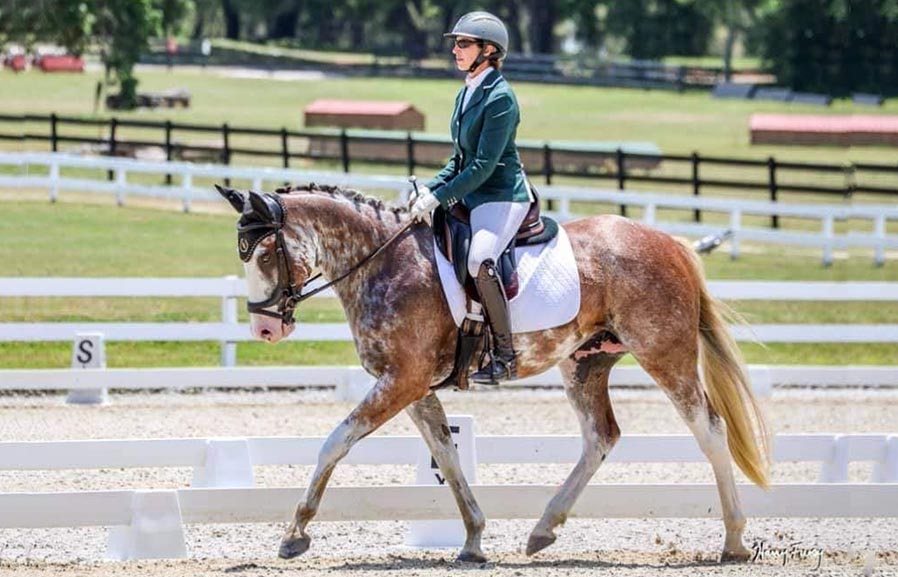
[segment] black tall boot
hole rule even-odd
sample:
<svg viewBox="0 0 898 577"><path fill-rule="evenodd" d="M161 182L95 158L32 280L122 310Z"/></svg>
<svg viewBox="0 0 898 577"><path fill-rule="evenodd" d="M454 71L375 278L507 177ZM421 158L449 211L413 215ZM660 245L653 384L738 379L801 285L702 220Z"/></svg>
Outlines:
<svg viewBox="0 0 898 577"><path fill-rule="evenodd" d="M484 368L476 373L471 377L474 382L485 384L496 384L508 380L513 380L517 377L516 362L516 355L513 348L511 326L507 300L502 282L498 275L494 261L488 259L481 264L475 283L493 335L493 348L491 352L491 362Z"/></svg>

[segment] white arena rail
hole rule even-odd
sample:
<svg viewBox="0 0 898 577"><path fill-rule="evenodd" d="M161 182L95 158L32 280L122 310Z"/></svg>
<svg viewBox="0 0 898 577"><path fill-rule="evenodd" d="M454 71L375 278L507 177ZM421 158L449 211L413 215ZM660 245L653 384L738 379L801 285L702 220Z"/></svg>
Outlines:
<svg viewBox="0 0 898 577"><path fill-rule="evenodd" d="M111 526L107 556L119 559L187 556L184 523L260 523L285 522L304 489L251 488L253 464L312 463L323 439L245 439L188 439L0 444L0 463L6 469L43 469L138 466L199 466L201 484L210 485L210 470L241 478L244 488L199 488L157 491L112 491L0 494L0 529L69 527ZM745 512L749 517L828 517L871 518L898 517L898 437L869 435L793 436L778 438L775 457L794 457L800 460L824 459L821 484L779 484L766 491L742 484L738 488ZM703 518L720 516L717 488L712 484L604 484L587 486L569 516L587 518L641 517ZM320 521L413 520L458 519L457 507L447 487L419 486L331 487L316 519ZM475 451L481 462L572 462L579 456L579 437L479 437ZM487 517L495 519L538 518L557 487L544 485L476 485L472 488ZM691 436L642 437L623 437L610 460L683 462L704 461ZM409 437L376 437L363 440L347 457L347 463L368 463L374 460L405 464L424 447L420 439ZM846 483L849 460L878 460L874 481L892 481L863 484ZM239 474L239 468L249 469L249 476Z"/></svg>
<svg viewBox="0 0 898 577"><path fill-rule="evenodd" d="M178 523L286 523L304 492L304 488L251 488L247 489L186 489L167 491L109 491L54 493L22 493L0 494L0 528L41 528L127 525L136 521L132 506L135 494L172 494ZM749 485L738 485L744 512L749 518L898 518L898 484L784 484L774 486L768 491ZM653 484L621 485L587 485L568 518L713 518L721 516L716 486L711 484L688 484L666 485ZM458 509L449 488L436 486L381 486L377 487L330 487L315 520L321 522L333 521L458 519ZM474 485L472 489L487 518L496 519L538 518L558 487L542 485ZM154 518L163 516L156 510Z"/></svg>
<svg viewBox="0 0 898 577"><path fill-rule="evenodd" d="M163 340L186 341L218 341L222 343L222 364L230 367L236 363L236 342L253 340L247 324L237 322L237 299L246 296L245 280L233 276L221 278L174 278L170 279L150 278L0 278L0 297L197 297L207 296L221 298L222 323L0 323L0 342L21 341L72 341L78 332L103 333L106 340L144 341ZM735 300L898 301L898 283L874 282L806 282L712 281L709 285L712 293L720 298ZM733 328L737 340L758 340L762 342L867 342L898 343L898 324L866 325L804 325L769 324ZM353 336L345 323L299 324L288 340L309 341L351 341Z"/></svg>
<svg viewBox="0 0 898 577"><path fill-rule="evenodd" d="M49 391L94 391L99 389L136 390L207 388L216 389L245 388L319 388L334 389L336 400L358 401L371 386L372 377L359 366L298 366L294 367L230 367L119 369L0 369L0 391L44 390ZM769 396L775 388L898 388L898 368L891 366L781 366L749 365L749 376L757 395ZM654 380L639 366L616 366L609 379L611 387L654 387ZM561 372L556 368L537 376L502 385L507 388L526 387L562 387Z"/></svg>
<svg viewBox="0 0 898 577"><path fill-rule="evenodd" d="M193 467L195 486L212 487L252 486L253 466L288 465L315 465L324 437L251 437L247 438L205 438L0 442L0 471L172 467ZM819 483L843 483L848 481L850 462L871 462L875 464L871 477L873 483L898 483L898 434L788 434L773 438L773 462L821 462ZM577 436L548 435L544 436L475 436L473 453L477 464L574 464L580 457L582 439ZM609 455L607 463L705 463L706 459L691 435L624 435ZM426 447L418 436L374 436L360 441L342 462L349 465L414 465ZM219 475L223 462L228 469L227 475Z"/></svg>
<svg viewBox="0 0 898 577"><path fill-rule="evenodd" d="M740 242L748 241L820 247L824 264L832 263L834 250L853 247L873 248L875 264L884 264L887 249L898 248L898 236L887 234L887 223L898 221L898 208L890 205L847 205L827 204L811 205L687 196L559 186L540 186L542 198L558 202L559 209L556 215L562 220L572 219L571 202L610 203L644 208L644 221L672 233L702 235L719 231L719 226L656 221L658 208L680 208L728 215L729 227L734 233L729 252L735 258L740 254ZM12 188L48 188L51 201L57 200L60 190L73 190L114 193L119 204L123 204L127 194L182 200L184 211L189 211L193 200L220 200L216 192L209 187L194 186L194 178L240 179L250 182L253 189L262 190L266 182L276 186L284 182L313 182L369 189L389 190L405 196L409 187L405 178L302 170L191 164L182 162L153 162L104 157L86 157L57 153L0 153L0 167L10 167L21 174L0 174L0 186ZM743 215L780 215L820 222L820 232L744 227ZM171 186L138 184L128 180L131 174L171 174L177 178ZM835 234L835 222L849 220L869 221L871 231ZM92 178L63 176L62 169L86 169L114 171L115 181L108 181L101 172ZM49 174L29 174L34 167Z"/></svg>

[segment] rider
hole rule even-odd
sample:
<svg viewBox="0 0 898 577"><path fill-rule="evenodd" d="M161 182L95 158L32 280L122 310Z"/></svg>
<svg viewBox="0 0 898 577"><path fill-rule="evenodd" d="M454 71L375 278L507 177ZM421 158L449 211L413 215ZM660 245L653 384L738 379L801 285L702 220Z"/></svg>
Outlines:
<svg viewBox="0 0 898 577"><path fill-rule="evenodd" d="M450 126L454 145L454 154L446 166L420 190L421 194L411 209L413 218L424 219L438 204L447 210L459 202L469 209L472 238L467 265L469 274L473 277L494 336L495 345L491 365L471 376L475 382L495 383L516 377L516 356L513 346L507 298L496 268L500 255L512 240L527 214L530 195L515 142L515 136L520 114L515 96L500 72L502 60L507 53L508 33L503 21L488 12L476 11L463 15L452 30L444 36L454 39L453 52L458 69L466 72L465 85L458 93Z"/></svg>

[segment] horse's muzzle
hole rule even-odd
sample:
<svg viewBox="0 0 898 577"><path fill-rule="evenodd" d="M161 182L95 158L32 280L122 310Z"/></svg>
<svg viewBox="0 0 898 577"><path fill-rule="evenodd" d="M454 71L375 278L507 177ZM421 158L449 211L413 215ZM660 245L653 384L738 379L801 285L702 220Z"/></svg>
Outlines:
<svg viewBox="0 0 898 577"><path fill-rule="evenodd" d="M255 314L251 314L251 333L256 338L274 344L287 337L292 333L295 328L295 324L286 324L280 319Z"/></svg>

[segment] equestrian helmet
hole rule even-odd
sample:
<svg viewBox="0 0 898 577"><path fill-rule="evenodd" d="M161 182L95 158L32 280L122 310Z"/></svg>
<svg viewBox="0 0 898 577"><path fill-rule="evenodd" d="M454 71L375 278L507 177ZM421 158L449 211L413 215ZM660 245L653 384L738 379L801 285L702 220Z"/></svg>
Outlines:
<svg viewBox="0 0 898 577"><path fill-rule="evenodd" d="M468 12L460 17L451 32L445 33L445 37L467 36L493 44L498 50L498 59L504 58L507 52L509 38L507 28L499 18L489 12L481 11Z"/></svg>

